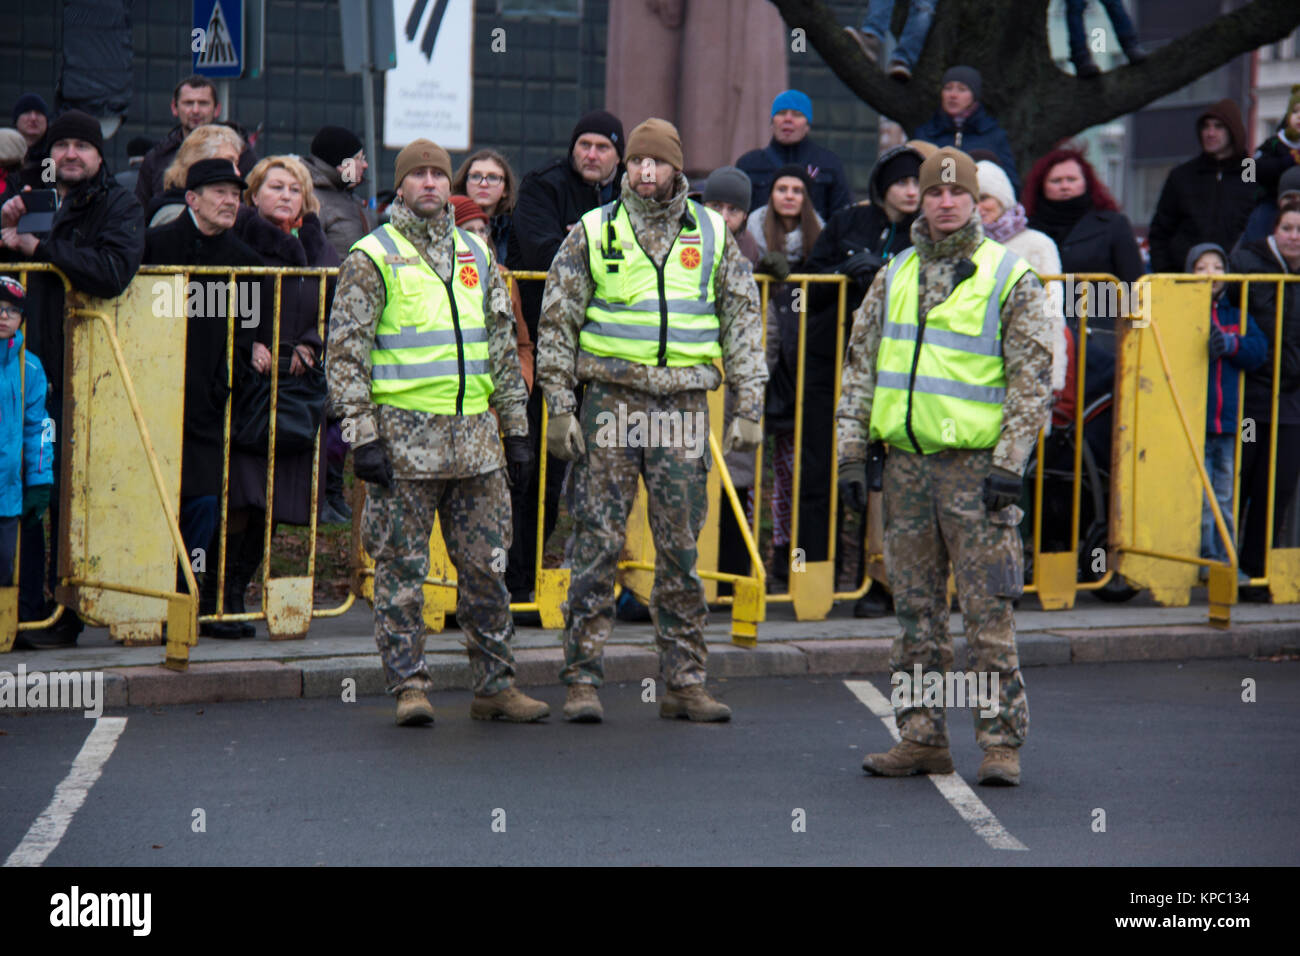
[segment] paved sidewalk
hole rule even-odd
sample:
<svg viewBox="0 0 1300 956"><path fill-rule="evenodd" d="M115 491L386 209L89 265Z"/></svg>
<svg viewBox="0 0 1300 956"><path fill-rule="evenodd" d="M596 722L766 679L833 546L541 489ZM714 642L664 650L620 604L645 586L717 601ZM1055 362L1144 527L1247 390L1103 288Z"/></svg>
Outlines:
<svg viewBox="0 0 1300 956"><path fill-rule="evenodd" d="M149 706L212 701L337 696L350 678L358 696L384 694L384 678L373 641L371 609L362 603L339 618L316 620L306 640L271 642L260 624L256 638L234 641L204 638L191 651L191 667L183 674L162 668L163 647L119 647L109 639L107 628L88 628L75 648L41 651L16 651L0 657L0 671L105 671L106 706ZM1109 605L1082 594L1074 610L1049 612L1029 608L1037 603L1030 598L1016 616L1021 662L1026 667L1087 662L1243 657L1300 651L1300 605L1240 605L1234 608L1230 629L1209 627L1203 593L1195 593L1193 605L1180 608L1158 608L1145 593L1127 604ZM825 621L797 622L789 605L769 606L769 620L759 627L759 646L751 651L731 644L728 611L714 611L708 631L710 677L723 678L885 672L897 624L893 617L865 620L851 617L851 603L843 603ZM606 651L607 680L620 681L659 677L651 625L618 623ZM520 627L514 641L520 685L556 684L562 664L561 632ZM466 689L471 682L461 634L453 630L426 638L426 655L438 689ZM951 618L959 667L965 661L960 614Z"/></svg>

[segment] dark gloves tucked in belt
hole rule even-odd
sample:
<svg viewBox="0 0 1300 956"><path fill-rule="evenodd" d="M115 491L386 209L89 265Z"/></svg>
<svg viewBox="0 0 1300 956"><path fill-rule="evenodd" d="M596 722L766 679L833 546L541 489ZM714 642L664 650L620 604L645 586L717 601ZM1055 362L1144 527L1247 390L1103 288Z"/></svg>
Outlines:
<svg viewBox="0 0 1300 956"><path fill-rule="evenodd" d="M846 508L853 513L862 513L867 505L867 487L866 464L863 460L841 462L839 467L838 482L839 494Z"/></svg>
<svg viewBox="0 0 1300 956"><path fill-rule="evenodd" d="M531 442L528 436L518 436L506 435L503 440L507 464L507 476L511 487L524 489L530 479L535 459Z"/></svg>
<svg viewBox="0 0 1300 956"><path fill-rule="evenodd" d="M22 525L30 527L38 523L48 507L51 499L52 485L48 484L28 486L24 489L21 519ZM1 582L6 585L10 582Z"/></svg>
<svg viewBox="0 0 1300 956"><path fill-rule="evenodd" d="M784 280L791 272L790 264L784 253L774 250L766 253L760 258L755 271L768 274L779 280Z"/></svg>
<svg viewBox="0 0 1300 956"><path fill-rule="evenodd" d="M999 511L1020 501L1022 490L1022 476L997 467L994 467L985 479L983 487L983 502L988 512Z"/></svg>
<svg viewBox="0 0 1300 956"><path fill-rule="evenodd" d="M360 479L387 489L391 488L393 477L392 466L381 441L376 440L357 446L353 450L355 475Z"/></svg>
<svg viewBox="0 0 1300 956"><path fill-rule="evenodd" d="M861 285L870 285L875 274L882 266L884 262L880 256L864 250L848 258L840 267L839 271Z"/></svg>

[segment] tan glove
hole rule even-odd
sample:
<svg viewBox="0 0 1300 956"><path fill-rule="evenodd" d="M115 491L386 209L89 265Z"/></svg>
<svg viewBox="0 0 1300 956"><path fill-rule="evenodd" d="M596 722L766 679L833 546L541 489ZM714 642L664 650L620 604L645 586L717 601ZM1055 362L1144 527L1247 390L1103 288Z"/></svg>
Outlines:
<svg viewBox="0 0 1300 956"><path fill-rule="evenodd" d="M585 446L580 425L574 414L558 414L550 417L548 422L547 441L547 450L552 455L565 461L574 461L585 455Z"/></svg>
<svg viewBox="0 0 1300 956"><path fill-rule="evenodd" d="M725 456L734 450L745 452L752 452L760 445L763 439L763 430L761 424L736 415L733 420L730 428L724 438L722 445L722 451Z"/></svg>

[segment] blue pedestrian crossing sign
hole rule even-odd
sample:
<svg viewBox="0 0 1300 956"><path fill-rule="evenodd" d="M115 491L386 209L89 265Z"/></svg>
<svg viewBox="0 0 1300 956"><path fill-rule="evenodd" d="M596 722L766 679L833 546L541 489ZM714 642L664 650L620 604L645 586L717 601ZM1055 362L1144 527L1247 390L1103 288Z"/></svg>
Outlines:
<svg viewBox="0 0 1300 956"><path fill-rule="evenodd" d="M244 67L244 8L243 0L193 0L193 24L191 34L191 48L193 59L193 72L199 75L216 78L236 78L242 75Z"/></svg>

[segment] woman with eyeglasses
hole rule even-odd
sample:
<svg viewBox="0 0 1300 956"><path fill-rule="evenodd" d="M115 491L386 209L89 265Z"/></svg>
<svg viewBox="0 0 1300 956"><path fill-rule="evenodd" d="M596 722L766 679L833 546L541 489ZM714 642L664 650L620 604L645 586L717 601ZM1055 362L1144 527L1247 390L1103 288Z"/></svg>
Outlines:
<svg viewBox="0 0 1300 956"><path fill-rule="evenodd" d="M481 149L470 155L458 169L452 183L452 195L467 196L480 206L488 216L491 236L491 243L498 262L504 263L511 227L513 210L517 197L517 179L506 158L493 149Z"/></svg>

